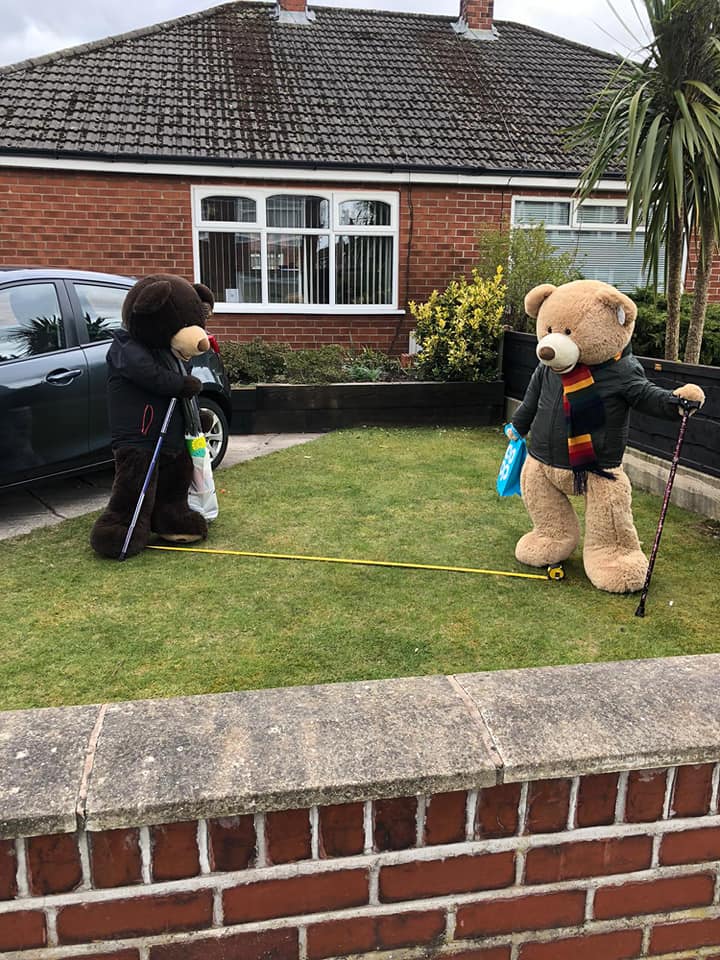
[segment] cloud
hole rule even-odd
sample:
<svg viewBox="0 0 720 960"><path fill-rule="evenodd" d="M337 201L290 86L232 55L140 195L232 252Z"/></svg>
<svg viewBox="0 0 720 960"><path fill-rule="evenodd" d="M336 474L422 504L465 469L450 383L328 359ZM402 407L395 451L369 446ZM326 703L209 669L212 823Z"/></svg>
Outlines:
<svg viewBox="0 0 720 960"><path fill-rule="evenodd" d="M75 44L103 38L185 15L214 5L212 0L125 0L121 3L92 0L0 0L0 21L3 25L0 41L0 63L9 63L55 51ZM495 0L495 14L499 20L516 20L594 47L625 53L638 46L618 22L608 0L573 0L571 10L553 0ZM453 16L459 13L460 0L308 0L320 6L336 6L384 9ZM640 36L634 0L613 0L613 4L624 21Z"/></svg>
<svg viewBox="0 0 720 960"><path fill-rule="evenodd" d="M4 30L0 38L0 64L14 63L28 58L40 56L49 52L84 42L84 37L82 32L73 33L60 30L54 30L34 22L27 22L12 31Z"/></svg>

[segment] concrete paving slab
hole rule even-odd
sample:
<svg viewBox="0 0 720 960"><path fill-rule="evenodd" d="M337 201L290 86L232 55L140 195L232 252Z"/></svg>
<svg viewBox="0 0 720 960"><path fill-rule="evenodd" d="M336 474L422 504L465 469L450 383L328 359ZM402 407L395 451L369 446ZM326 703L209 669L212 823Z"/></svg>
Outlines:
<svg viewBox="0 0 720 960"><path fill-rule="evenodd" d="M76 808L88 746L100 707L91 706L0 712L0 838L68 832L76 830Z"/></svg>
<svg viewBox="0 0 720 960"><path fill-rule="evenodd" d="M98 743L87 802L87 825L90 830L282 809L465 789L496 784L496 765L483 740L483 725L447 677L426 677L275 689L109 705Z"/></svg>
<svg viewBox="0 0 720 960"><path fill-rule="evenodd" d="M502 782L516 782L526 780L717 761L720 756L720 654L694 656L458 675L456 679L477 705L503 761Z"/></svg>

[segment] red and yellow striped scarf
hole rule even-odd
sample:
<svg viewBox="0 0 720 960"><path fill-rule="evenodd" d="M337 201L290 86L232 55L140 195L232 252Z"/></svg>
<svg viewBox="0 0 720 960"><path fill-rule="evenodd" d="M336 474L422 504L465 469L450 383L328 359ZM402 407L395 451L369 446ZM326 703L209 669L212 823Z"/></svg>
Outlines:
<svg viewBox="0 0 720 960"><path fill-rule="evenodd" d="M591 432L605 423L605 408L589 367L579 363L568 374L559 374L563 385L563 404L567 427L569 460L574 476L574 491L578 494L585 493L587 486L587 471L607 477L613 476L600 468L592 442Z"/></svg>

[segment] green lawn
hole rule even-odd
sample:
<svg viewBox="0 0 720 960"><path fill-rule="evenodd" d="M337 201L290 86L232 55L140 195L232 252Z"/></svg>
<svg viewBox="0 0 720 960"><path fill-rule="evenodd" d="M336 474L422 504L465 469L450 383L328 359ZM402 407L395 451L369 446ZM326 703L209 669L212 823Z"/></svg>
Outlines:
<svg viewBox="0 0 720 960"><path fill-rule="evenodd" d="M720 555L717 526L671 506L644 619L633 617L638 597L608 595L593 588L585 577L578 552L566 565L567 579L562 583L487 576L151 551L123 564L96 558L87 546L92 515L1 544L4 587L0 601L0 709L204 693L247 688L709 652L720 650L716 627ZM530 524L520 498L498 499L493 485L505 444L499 430L367 429L331 434L317 441L236 466L217 474L221 511L206 545L213 548L350 557L521 570L514 558L514 543ZM641 539L651 545L660 507L659 498L635 492L635 515Z"/></svg>

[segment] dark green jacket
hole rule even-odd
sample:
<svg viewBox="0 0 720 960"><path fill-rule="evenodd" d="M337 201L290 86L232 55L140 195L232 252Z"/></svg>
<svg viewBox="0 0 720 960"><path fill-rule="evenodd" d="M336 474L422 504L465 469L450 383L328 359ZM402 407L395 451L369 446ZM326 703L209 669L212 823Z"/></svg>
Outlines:
<svg viewBox="0 0 720 960"><path fill-rule="evenodd" d="M640 363L633 355L629 344L619 359L589 368L605 407L605 424L590 434L600 468L613 468L621 464L628 438L630 412L631 408L646 414L662 418L677 417L677 404L672 401L672 392L659 387L648 380ZM531 431L528 447L529 453L538 460L550 466L569 469L567 426L563 406L563 388L560 376L541 362L534 372L525 394L523 402L512 417L512 426L519 435L524 436Z"/></svg>

